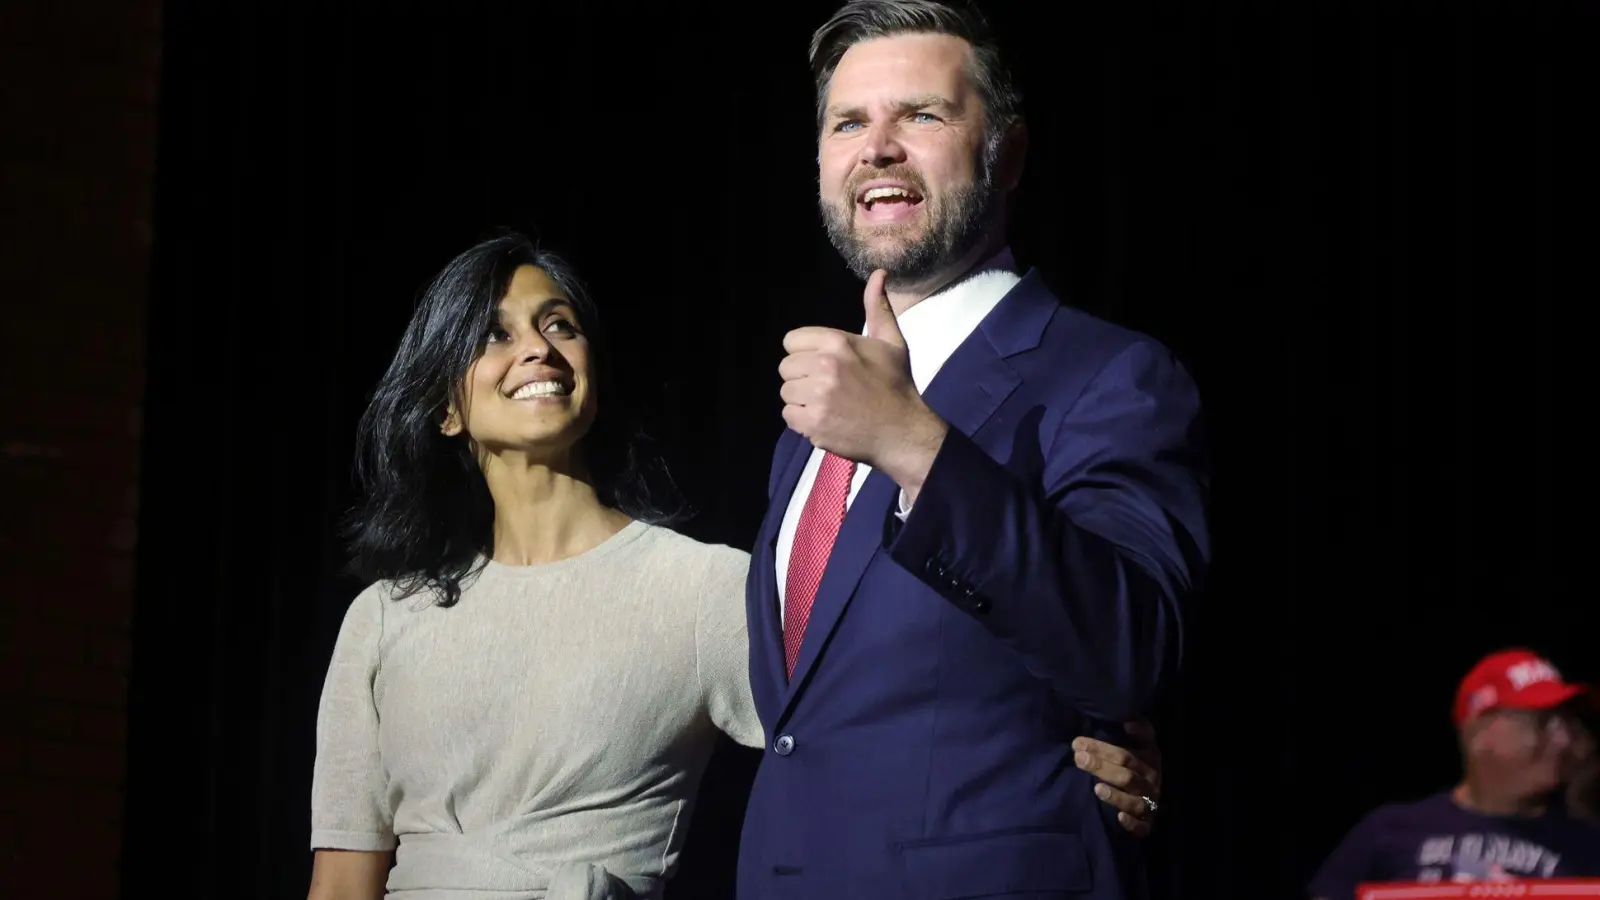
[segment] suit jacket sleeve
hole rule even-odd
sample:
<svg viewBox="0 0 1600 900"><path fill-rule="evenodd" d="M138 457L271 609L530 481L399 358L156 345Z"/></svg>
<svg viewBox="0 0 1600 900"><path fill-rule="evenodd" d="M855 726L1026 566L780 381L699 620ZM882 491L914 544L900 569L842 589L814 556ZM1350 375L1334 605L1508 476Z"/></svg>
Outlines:
<svg viewBox="0 0 1600 900"><path fill-rule="evenodd" d="M1144 340L1123 350L1092 377L1041 450L1043 477L1033 484L986 454L973 440L952 428L936 458L911 511L887 547L891 557L972 615L1019 653L1030 670L1084 713L1118 722L1142 715L1181 656L1182 622L1180 603L1200 582L1209 556L1205 503L1208 479L1197 390L1183 368L1160 345Z"/></svg>

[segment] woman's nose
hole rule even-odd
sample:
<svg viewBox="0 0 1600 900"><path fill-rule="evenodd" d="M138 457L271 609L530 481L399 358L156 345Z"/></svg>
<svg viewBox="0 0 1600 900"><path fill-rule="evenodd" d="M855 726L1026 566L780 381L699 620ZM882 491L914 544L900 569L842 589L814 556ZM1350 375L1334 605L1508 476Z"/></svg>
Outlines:
<svg viewBox="0 0 1600 900"><path fill-rule="evenodd" d="M533 332L523 339L518 350L518 359L522 362L542 362L548 359L551 351L551 346L549 342L541 333Z"/></svg>

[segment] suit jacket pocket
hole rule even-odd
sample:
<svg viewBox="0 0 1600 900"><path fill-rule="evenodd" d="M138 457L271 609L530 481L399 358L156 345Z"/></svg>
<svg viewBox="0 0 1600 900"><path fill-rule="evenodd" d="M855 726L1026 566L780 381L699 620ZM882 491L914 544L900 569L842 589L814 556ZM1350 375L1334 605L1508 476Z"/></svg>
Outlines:
<svg viewBox="0 0 1600 900"><path fill-rule="evenodd" d="M1006 831L918 842L901 846L907 900L959 900L1015 894L1063 893L1087 891L1092 883L1087 855L1078 834L1035 831Z"/></svg>

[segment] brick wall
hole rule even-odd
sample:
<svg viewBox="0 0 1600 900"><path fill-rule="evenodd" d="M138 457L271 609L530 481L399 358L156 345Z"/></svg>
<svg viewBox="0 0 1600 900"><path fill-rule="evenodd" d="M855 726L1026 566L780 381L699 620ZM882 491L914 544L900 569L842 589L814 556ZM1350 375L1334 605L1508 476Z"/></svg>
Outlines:
<svg viewBox="0 0 1600 900"><path fill-rule="evenodd" d="M7 5L0 17L0 323L0 646L0 896L8 898L115 898L123 780L140 413L161 24L159 0L57 4L35 0Z"/></svg>

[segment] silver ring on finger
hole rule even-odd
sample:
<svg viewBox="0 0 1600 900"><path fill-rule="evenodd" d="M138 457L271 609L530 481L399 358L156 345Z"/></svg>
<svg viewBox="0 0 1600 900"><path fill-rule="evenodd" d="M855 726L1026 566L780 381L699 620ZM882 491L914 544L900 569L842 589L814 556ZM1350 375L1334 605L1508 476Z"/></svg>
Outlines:
<svg viewBox="0 0 1600 900"><path fill-rule="evenodd" d="M1141 795L1141 799L1143 800L1146 807L1147 814L1152 815L1156 814L1159 808L1158 802L1147 795Z"/></svg>

